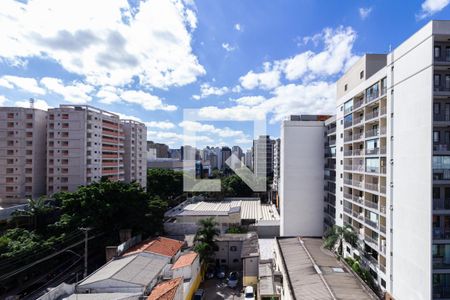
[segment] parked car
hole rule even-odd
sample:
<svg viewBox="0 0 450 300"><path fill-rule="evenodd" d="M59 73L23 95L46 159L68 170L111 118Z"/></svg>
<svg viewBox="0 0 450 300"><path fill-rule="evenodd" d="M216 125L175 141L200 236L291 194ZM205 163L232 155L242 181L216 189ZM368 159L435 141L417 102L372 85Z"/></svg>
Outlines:
<svg viewBox="0 0 450 300"><path fill-rule="evenodd" d="M219 266L216 270L216 276L218 279L222 279L226 277L226 270L224 266Z"/></svg>
<svg viewBox="0 0 450 300"><path fill-rule="evenodd" d="M234 272L230 272L228 279L228 285L230 288L234 288L237 287L238 283L239 276L238 272L232 271Z"/></svg>
<svg viewBox="0 0 450 300"><path fill-rule="evenodd" d="M251 286L246 286L244 292L245 300L255 300L255 296L253 287Z"/></svg>
<svg viewBox="0 0 450 300"><path fill-rule="evenodd" d="M195 293L192 299L195 300L200 300L204 299L204 290L202 289L198 289Z"/></svg>

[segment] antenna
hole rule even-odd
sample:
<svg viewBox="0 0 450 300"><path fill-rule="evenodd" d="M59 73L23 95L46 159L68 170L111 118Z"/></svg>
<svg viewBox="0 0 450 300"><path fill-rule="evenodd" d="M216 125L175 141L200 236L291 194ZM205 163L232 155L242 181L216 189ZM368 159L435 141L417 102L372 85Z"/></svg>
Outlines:
<svg viewBox="0 0 450 300"><path fill-rule="evenodd" d="M32 108L33 110L34 106L34 98L30 98L29 100L30 108Z"/></svg>

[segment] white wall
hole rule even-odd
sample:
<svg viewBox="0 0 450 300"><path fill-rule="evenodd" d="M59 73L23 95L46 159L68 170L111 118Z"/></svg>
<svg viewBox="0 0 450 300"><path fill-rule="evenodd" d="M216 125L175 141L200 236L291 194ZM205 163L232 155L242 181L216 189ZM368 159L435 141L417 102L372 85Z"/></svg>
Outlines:
<svg viewBox="0 0 450 300"><path fill-rule="evenodd" d="M392 130L393 138L392 147L389 152L392 153L393 166L388 168L388 172L392 171L392 179L393 185L391 203L393 207L391 223L393 234L391 249L393 253L392 262L393 283L392 292L395 299L431 299L432 283L431 265L432 255L431 251L432 243L432 143L432 78L433 72L432 65L433 41L431 35L431 26L427 25L393 52L393 56L388 55L388 62L393 60L394 70L392 74L389 69L388 82L389 86L393 83L394 91L391 101L391 107L393 114Z"/></svg>
<svg viewBox="0 0 450 300"><path fill-rule="evenodd" d="M280 176L280 209L281 213L280 232L280 236L322 236L323 228L324 154L324 124L320 121L284 121L281 130L281 153Z"/></svg>

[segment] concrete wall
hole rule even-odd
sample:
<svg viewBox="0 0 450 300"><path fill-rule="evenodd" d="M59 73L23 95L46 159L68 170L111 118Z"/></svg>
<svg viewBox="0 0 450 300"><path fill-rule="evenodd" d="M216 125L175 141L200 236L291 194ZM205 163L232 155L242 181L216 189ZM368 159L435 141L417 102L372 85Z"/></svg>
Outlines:
<svg viewBox="0 0 450 300"><path fill-rule="evenodd" d="M250 257L248 258L244 258L242 259L243 263L243 285L246 286L253 285L255 288L258 282L258 275L259 257Z"/></svg>
<svg viewBox="0 0 450 300"><path fill-rule="evenodd" d="M231 270L241 271L242 267L241 253L242 247L242 241L215 241L219 249L215 253L215 262L218 264L227 266ZM234 250L236 251L231 251Z"/></svg>
<svg viewBox="0 0 450 300"><path fill-rule="evenodd" d="M431 35L431 22L429 24L397 48L389 58L394 67L393 73L389 73L388 82L393 84L394 90L391 100L394 119L392 126L393 142L393 161L392 172L393 178L392 201L393 209L392 213L393 241L390 249L393 253L392 264L393 281L392 292L395 299L430 299L432 291L432 250L432 136L433 124L432 117L433 39Z"/></svg>
<svg viewBox="0 0 450 300"><path fill-rule="evenodd" d="M324 145L323 141L324 125L322 121L283 121L281 131L281 155L280 178L280 209L281 213L280 232L280 236L294 236L298 235L307 236L321 236L323 231L323 203L324 153Z"/></svg>

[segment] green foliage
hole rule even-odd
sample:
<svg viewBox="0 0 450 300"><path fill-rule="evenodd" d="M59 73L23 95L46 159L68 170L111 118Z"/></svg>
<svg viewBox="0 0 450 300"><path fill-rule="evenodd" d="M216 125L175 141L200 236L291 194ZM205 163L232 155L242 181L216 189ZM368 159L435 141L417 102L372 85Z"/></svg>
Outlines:
<svg viewBox="0 0 450 300"><path fill-rule="evenodd" d="M0 258L5 258L14 257L18 255L30 254L34 254L35 252L51 248L53 244L53 240L43 240L42 237L32 231L20 228L16 228L14 229L8 229L0 238Z"/></svg>
<svg viewBox="0 0 450 300"><path fill-rule="evenodd" d="M163 227L164 215L168 208L168 206L167 202L163 200L158 196L152 196L148 202L148 211L147 218L151 229L153 234L162 234L164 229Z"/></svg>
<svg viewBox="0 0 450 300"><path fill-rule="evenodd" d="M352 267L355 262L355 260L354 260L350 257L346 257L345 260L350 267Z"/></svg>
<svg viewBox="0 0 450 300"><path fill-rule="evenodd" d="M354 262L351 266L353 271L356 273L364 280L365 279L361 277L362 271L361 267L359 262Z"/></svg>
<svg viewBox="0 0 450 300"><path fill-rule="evenodd" d="M218 248L214 240L219 233L216 227L217 224L212 217L204 219L199 221L199 227L196 234L195 239L195 243L194 250L198 252L202 260L208 262L211 260L215 250Z"/></svg>
<svg viewBox="0 0 450 300"><path fill-rule="evenodd" d="M72 193L60 193L54 196L61 203L62 215L59 224L65 231L70 230L75 230L80 227L92 227L109 235L117 236L120 229L131 229L136 233L144 233L149 230L146 213L148 206L148 197L144 190L140 188L137 183L129 184L121 182L103 181L103 180L81 188Z"/></svg>
<svg viewBox="0 0 450 300"><path fill-rule="evenodd" d="M148 169L147 174L147 191L150 195L155 196L159 196L160 198L168 201L170 207L176 206L178 204L173 201L178 197L183 194L183 172L171 170L161 169Z"/></svg>
<svg viewBox="0 0 450 300"><path fill-rule="evenodd" d="M324 247L331 250L335 247L337 243L339 243L338 248L338 254L342 256L342 249L344 241L348 243L354 247L356 247L358 238L352 227L348 226L342 227L335 225L326 231L324 235L325 239L324 243Z"/></svg>
<svg viewBox="0 0 450 300"><path fill-rule="evenodd" d="M252 196L253 194L253 190L244 182L242 180L238 175L232 175L223 179L222 180L222 190L225 196L230 197L245 197Z"/></svg>
<svg viewBox="0 0 450 300"><path fill-rule="evenodd" d="M243 233L247 233L247 229L241 226L232 226L228 228L226 232L229 233L236 234Z"/></svg>

